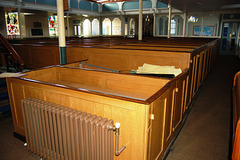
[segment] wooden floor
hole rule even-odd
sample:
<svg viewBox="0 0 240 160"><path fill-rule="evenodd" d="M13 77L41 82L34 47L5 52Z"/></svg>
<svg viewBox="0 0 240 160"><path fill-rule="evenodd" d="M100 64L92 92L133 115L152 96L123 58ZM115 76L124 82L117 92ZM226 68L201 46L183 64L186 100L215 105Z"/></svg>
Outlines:
<svg viewBox="0 0 240 160"><path fill-rule="evenodd" d="M199 95L188 117L184 126L171 149L166 159L171 160L224 160L228 159L229 153L229 146L231 135L231 124L232 120L231 113L231 93L233 76L240 68L240 62L237 57L229 56L220 56L217 61L217 62L210 73L204 85L200 91ZM0 160L7 160L13 159L24 160L29 160L38 159L40 158L27 151L27 148L23 146L25 143L13 137L13 123L10 116L0 116Z"/></svg>

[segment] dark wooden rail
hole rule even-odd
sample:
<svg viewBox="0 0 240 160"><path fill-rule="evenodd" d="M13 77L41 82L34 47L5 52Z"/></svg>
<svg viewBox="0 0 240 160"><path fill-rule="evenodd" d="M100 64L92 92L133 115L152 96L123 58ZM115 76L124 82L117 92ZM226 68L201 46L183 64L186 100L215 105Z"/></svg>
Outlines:
<svg viewBox="0 0 240 160"><path fill-rule="evenodd" d="M10 55L12 56L13 60L12 60L15 66L13 67L19 67L21 71L24 67L24 63L20 56L18 54L15 50L11 45L5 38L0 31L0 39L3 44L9 52ZM9 62L7 62L7 58L5 58L6 62L7 65ZM2 53L1 50L0 52Z"/></svg>
<svg viewBox="0 0 240 160"><path fill-rule="evenodd" d="M234 79L233 88L233 147L232 156L232 160L239 160L240 158L240 125L240 72L239 72L235 75Z"/></svg>

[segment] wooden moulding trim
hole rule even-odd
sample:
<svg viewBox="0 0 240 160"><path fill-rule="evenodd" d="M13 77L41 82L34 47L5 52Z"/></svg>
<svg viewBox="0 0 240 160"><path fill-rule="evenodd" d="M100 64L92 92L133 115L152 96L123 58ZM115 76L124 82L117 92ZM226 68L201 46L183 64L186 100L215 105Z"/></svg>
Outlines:
<svg viewBox="0 0 240 160"><path fill-rule="evenodd" d="M26 81L47 85L73 90L88 93L103 96L119 99L127 101L134 102L142 104L146 104L146 105L150 104L160 96L168 89L170 88L173 83L174 83L184 75L189 73L189 69L187 68L180 74L176 77L172 79L155 93L152 96L145 100L143 99L132 97L121 95L111 93L103 92L95 90L91 90L82 88L77 88L63 85L46 82L31 79L22 77L14 77L12 78L20 79ZM62 66L60 65L52 65L54 66L49 66L34 70L32 70L32 71L36 71L49 68L58 67L65 68L78 69L78 68ZM109 73L110 72L102 71L101 72ZM139 76L137 75L132 75L131 73L131 76ZM150 77L152 78L156 78L160 79L157 77ZM28 72L24 72L24 73L31 72L31 71L26 71ZM87 70L90 71L95 71L93 70ZM116 73L110 73L113 74L118 74Z"/></svg>
<svg viewBox="0 0 240 160"><path fill-rule="evenodd" d="M13 77L11 78L18 79L34 83L36 83L40 84L53 86L62 88L67 89L83 92L98 95L108 97L119 99L127 101L134 102L142 104L147 104L145 105L152 103L148 101L147 101L144 99L143 99L132 97L121 95L105 92L98 91L96 90L92 90L81 88L77 88L63 85L40 81L22 77ZM59 65L55 65L53 66L49 66L34 70L31 71L36 71L44 69L58 67L64 68L79 69L77 68L71 67L67 67ZM26 71L28 72L23 72L25 73L32 72L30 71ZM102 72L108 73L110 72L103 71ZM90 71L95 71L93 70L87 70ZM118 74L116 73L110 73L113 74ZM161 91L164 87L160 89ZM130 76L134 76L136 75L132 75ZM159 92L158 90L157 93Z"/></svg>
<svg viewBox="0 0 240 160"><path fill-rule="evenodd" d="M188 68L186 69L180 74L176 77L172 79L163 87L154 94L149 98L146 100L147 104L149 104L153 102L154 101L159 97L173 85L174 85L174 82L175 84L177 80L189 73L189 69Z"/></svg>
<svg viewBox="0 0 240 160"><path fill-rule="evenodd" d="M60 65L50 65L52 66L48 66L40 68L33 69L29 71L21 72L24 74L29 72L36 71L40 70L45 69L56 67L63 67Z"/></svg>
<svg viewBox="0 0 240 160"><path fill-rule="evenodd" d="M64 65L62 65L62 66L66 67L68 66L64 66L67 65L75 63L79 63L88 61L88 59L83 59L85 60L76 61L68 63Z"/></svg>
<svg viewBox="0 0 240 160"><path fill-rule="evenodd" d="M103 46L67 46L68 49L68 47L72 48L76 47L77 48L90 48L105 49L111 49L126 50L134 50L149 51L157 51L162 52L160 51L165 52L173 52L186 53L190 53L193 51L176 51L162 50L155 50L151 49L153 50L148 49L150 50L146 49L134 48L114 48L116 47L112 48L111 48Z"/></svg>
<svg viewBox="0 0 240 160"><path fill-rule="evenodd" d="M162 48L160 47L165 48L172 48L187 49L193 49L191 50L195 49L195 48L188 46L169 46L171 45L167 46L162 45L164 46L160 45L162 44L156 45L158 44L154 45L151 44L147 45L143 45L143 46L147 48L150 47L157 47ZM103 47L107 46L106 47L110 46L111 48L111 45L126 46L133 46L137 47L141 46L141 44L138 44L138 46L135 42L135 44L131 43L125 44L127 43L115 43L111 44L110 45L108 44L98 45L101 46L105 46ZM127 45L130 44L132 45Z"/></svg>
<svg viewBox="0 0 240 160"><path fill-rule="evenodd" d="M11 44L14 46L24 46L22 47L26 46L39 47L44 47L42 46L47 47L59 47L59 46L55 44L51 44L45 43L47 44L41 44L29 43L26 43L22 44Z"/></svg>
<svg viewBox="0 0 240 160"><path fill-rule="evenodd" d="M46 82L31 79L22 77L13 77L14 79L18 79L34 83L38 83L40 84L53 86L62 88L67 89L83 92L97 95L114 98L123 100L127 101L134 102L142 104L146 104L147 105L151 103L156 99L170 87L168 83L157 91L157 92L147 99L148 100L132 97L130 97L122 95L115 94L104 92L99 91L95 90L91 90L82 88L77 88L63 85ZM60 67L67 68L78 69L76 68L60 66L50 66L48 67L43 67L45 68ZM38 69L34 71L41 70L42 69ZM170 81L175 81L174 79ZM135 75L130 75L133 76L137 76ZM111 74L115 74L117 73L113 73Z"/></svg>
<svg viewBox="0 0 240 160"><path fill-rule="evenodd" d="M91 94L103 96L113 98L119 99L127 101L134 102L142 104L146 104L146 101L143 99L132 97L131 97L120 95L104 92L93 90L86 89L82 88L77 88L63 85L57 84L46 82L36 80L20 77L16 77L16 79L19 79L30 82L35 83L46 85L48 85L62 88L66 89L70 89L71 90L83 92Z"/></svg>

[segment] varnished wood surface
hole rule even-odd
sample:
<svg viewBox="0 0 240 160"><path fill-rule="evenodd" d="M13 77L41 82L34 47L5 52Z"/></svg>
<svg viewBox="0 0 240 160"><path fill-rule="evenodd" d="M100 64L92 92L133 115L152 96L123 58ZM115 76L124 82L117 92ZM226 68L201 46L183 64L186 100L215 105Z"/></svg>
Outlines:
<svg viewBox="0 0 240 160"><path fill-rule="evenodd" d="M184 52L180 53L170 52L146 51L142 50L115 49L95 48L87 48L71 47L66 49L67 55L67 62L69 63L83 60L84 59L88 59L87 63L112 69L119 70L130 70L134 69L135 70L140 66L141 66L145 63L146 63L165 66L175 66L176 68L180 68L183 70L187 68L189 68L190 60L190 53L186 53Z"/></svg>
<svg viewBox="0 0 240 160"><path fill-rule="evenodd" d="M25 64L24 68L39 68L51 65L55 65L60 64L59 51L59 50L58 46L31 46L19 45L15 45L13 46L23 60Z"/></svg>
<svg viewBox="0 0 240 160"><path fill-rule="evenodd" d="M32 97L63 105L90 113L105 117L121 123L120 146L124 145L128 146L119 157L114 157L115 160L136 160L134 159L145 160L162 159L167 148L179 130L182 124L182 120L186 115L188 107L211 68L217 55L217 47L220 42L212 42L190 53L190 52L157 51L128 49L118 49L90 47L75 47L67 48L67 61L76 63L65 65L69 67L50 67L29 72L22 78L8 78L7 82L14 123L14 128L16 132L24 135L21 106L20 108L20 100L28 97ZM78 69L79 63L75 61L84 61L88 63L118 70L129 70L136 69L144 63L163 65L175 65L185 71L183 73L171 80L145 77L140 77L132 75L101 72L95 71L85 71ZM91 91L92 90L98 90L102 92L107 92L112 94L125 95L126 97L122 97L106 95ZM144 100L139 100L127 98L127 96L138 98ZM193 42L188 41L184 42L186 46ZM85 91L72 88L85 88ZM33 81L29 81L23 78L32 79ZM202 41L196 44L201 46ZM38 81L43 83L35 82L34 80Z"/></svg>
<svg viewBox="0 0 240 160"><path fill-rule="evenodd" d="M127 149L123 151L119 157L115 156L114 158L115 160L136 159L143 159L148 154L143 150L146 148L147 134L148 123L146 123L146 115L149 115L148 110L149 107L142 104L134 103L126 101L96 95L84 93L62 88L37 83L33 83L11 78L13 79L8 79L8 82L10 90L11 106L14 106L13 113L14 117L15 131L24 135L23 122L21 113L20 100L29 97L34 97L43 100L62 105L79 110L101 116L105 118L112 119L116 122L120 122L121 124L120 139L119 146L126 145Z"/></svg>
<svg viewBox="0 0 240 160"><path fill-rule="evenodd" d="M135 76L101 72L93 71L83 71L78 69L74 69L61 67L51 67L45 69L27 72L27 75L21 78L8 78L7 81L13 117L16 132L24 135L22 113L20 105L20 100L28 97L32 97L80 110L108 118L121 123L120 146L126 145L127 149L119 156L113 159L122 160L128 159L130 160L141 159L153 159L153 157L163 157L166 147L165 141L171 141L173 133L176 133L172 125L176 119L173 113L177 112L182 106L175 102L176 96L175 92L177 91L176 81L185 79L187 72L185 72L175 79L168 82L164 80L165 87L158 86L162 80L158 78L152 78ZM107 79L124 80L125 84L127 85L129 81L133 81L139 85L130 85L131 89L135 91L140 90L142 86L148 87L147 81L152 85L155 84L157 89L165 88L164 91L160 91L151 102L149 105L139 103L132 101L128 101L100 95L74 90L67 88L42 83L38 83L34 81L29 81L23 78L41 81L42 80L53 83L60 83L64 85L81 85L76 87L88 88L89 85L94 86L95 79L99 79L102 80ZM84 84L74 83L70 80L66 81L61 75L68 70L71 73L82 72L87 72L92 74L88 76L81 73L78 80L93 76L94 81L88 81ZM165 129L167 125L171 136L165 137ZM150 109L155 118L152 120L150 113ZM57 71L62 72L61 74L53 73ZM104 74L103 78L98 76ZM160 152L158 145L161 145ZM114 81L119 87L119 83ZM182 116L182 111L178 113ZM166 120L165 117L171 118ZM71 72L71 70L77 71L75 72ZM107 77L108 74L112 76ZM148 127L152 128L150 131ZM102 85L97 85L100 86L104 88ZM182 98L179 99L181 102Z"/></svg>

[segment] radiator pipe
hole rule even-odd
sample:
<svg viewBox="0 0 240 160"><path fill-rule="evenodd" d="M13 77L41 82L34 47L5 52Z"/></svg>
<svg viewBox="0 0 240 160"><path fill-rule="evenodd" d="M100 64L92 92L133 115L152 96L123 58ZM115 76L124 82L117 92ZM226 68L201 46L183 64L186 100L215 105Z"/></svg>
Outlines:
<svg viewBox="0 0 240 160"><path fill-rule="evenodd" d="M114 131L115 131L115 155L118 156L119 156L122 151L126 148L126 146L122 146L122 147L119 151L119 142L120 128L120 124L121 123L117 122L116 121L115 126L111 126L108 128Z"/></svg>

